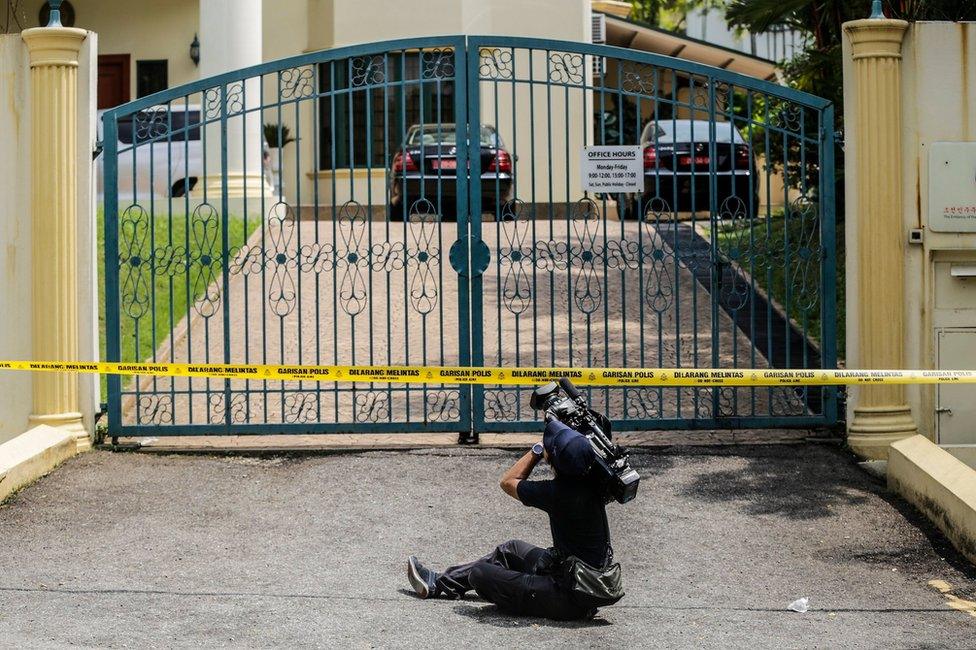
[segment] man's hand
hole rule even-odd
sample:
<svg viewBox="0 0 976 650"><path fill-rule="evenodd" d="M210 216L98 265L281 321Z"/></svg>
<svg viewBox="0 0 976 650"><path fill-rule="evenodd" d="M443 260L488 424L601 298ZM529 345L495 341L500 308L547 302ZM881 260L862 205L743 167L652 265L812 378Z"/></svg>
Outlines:
<svg viewBox="0 0 976 650"><path fill-rule="evenodd" d="M539 461L541 457L530 450L517 461L501 478L500 485L503 491L510 496L517 499L517 487L519 482L528 478L534 468Z"/></svg>

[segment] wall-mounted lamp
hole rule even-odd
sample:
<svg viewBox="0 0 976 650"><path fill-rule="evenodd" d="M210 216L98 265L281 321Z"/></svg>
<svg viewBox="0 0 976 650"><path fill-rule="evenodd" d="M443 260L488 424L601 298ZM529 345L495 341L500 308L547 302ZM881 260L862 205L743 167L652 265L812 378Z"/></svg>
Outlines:
<svg viewBox="0 0 976 650"><path fill-rule="evenodd" d="M191 60L193 61L195 65L199 65L200 57L200 44L197 33L195 34L190 46L190 51L189 51Z"/></svg>

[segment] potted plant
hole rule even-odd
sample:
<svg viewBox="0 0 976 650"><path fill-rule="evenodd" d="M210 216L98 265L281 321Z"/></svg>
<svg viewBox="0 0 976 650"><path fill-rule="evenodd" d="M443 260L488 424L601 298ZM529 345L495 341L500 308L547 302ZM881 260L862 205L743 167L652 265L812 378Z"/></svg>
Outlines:
<svg viewBox="0 0 976 650"><path fill-rule="evenodd" d="M288 126L283 124L267 123L263 125L264 136L265 140L270 150L271 156L271 170L273 178L273 185L278 192L279 196L283 196L282 162L282 151L285 146L297 140L290 136L290 130Z"/></svg>

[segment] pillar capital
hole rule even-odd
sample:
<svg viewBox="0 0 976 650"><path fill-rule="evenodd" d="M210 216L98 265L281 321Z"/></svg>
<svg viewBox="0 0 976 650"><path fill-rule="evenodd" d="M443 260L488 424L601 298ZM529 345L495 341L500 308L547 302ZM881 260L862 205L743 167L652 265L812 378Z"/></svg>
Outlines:
<svg viewBox="0 0 976 650"><path fill-rule="evenodd" d="M852 47L853 60L869 58L901 58L901 48L905 33L908 27L908 22L902 20L886 19L865 19L845 22L842 29L849 35Z"/></svg>
<svg viewBox="0 0 976 650"><path fill-rule="evenodd" d="M24 30L21 35L28 49L31 68L47 66L64 66L77 67L80 49L87 36L87 31L82 29L61 27L41 27Z"/></svg>

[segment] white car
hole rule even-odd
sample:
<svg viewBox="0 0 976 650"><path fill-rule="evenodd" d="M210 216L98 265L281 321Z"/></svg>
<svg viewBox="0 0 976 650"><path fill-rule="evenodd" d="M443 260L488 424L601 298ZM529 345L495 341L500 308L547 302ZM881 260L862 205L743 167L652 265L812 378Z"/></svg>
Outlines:
<svg viewBox="0 0 976 650"><path fill-rule="evenodd" d="M118 123L118 194L120 202L146 199L150 197L180 197L191 191L202 175L203 163L199 105L191 105L167 107L162 105L148 108L120 119ZM105 154L101 153L97 158L97 189L99 197L104 196L104 166ZM98 111L98 139L103 140L102 114L106 111ZM134 133L139 143L134 157L132 146Z"/></svg>

